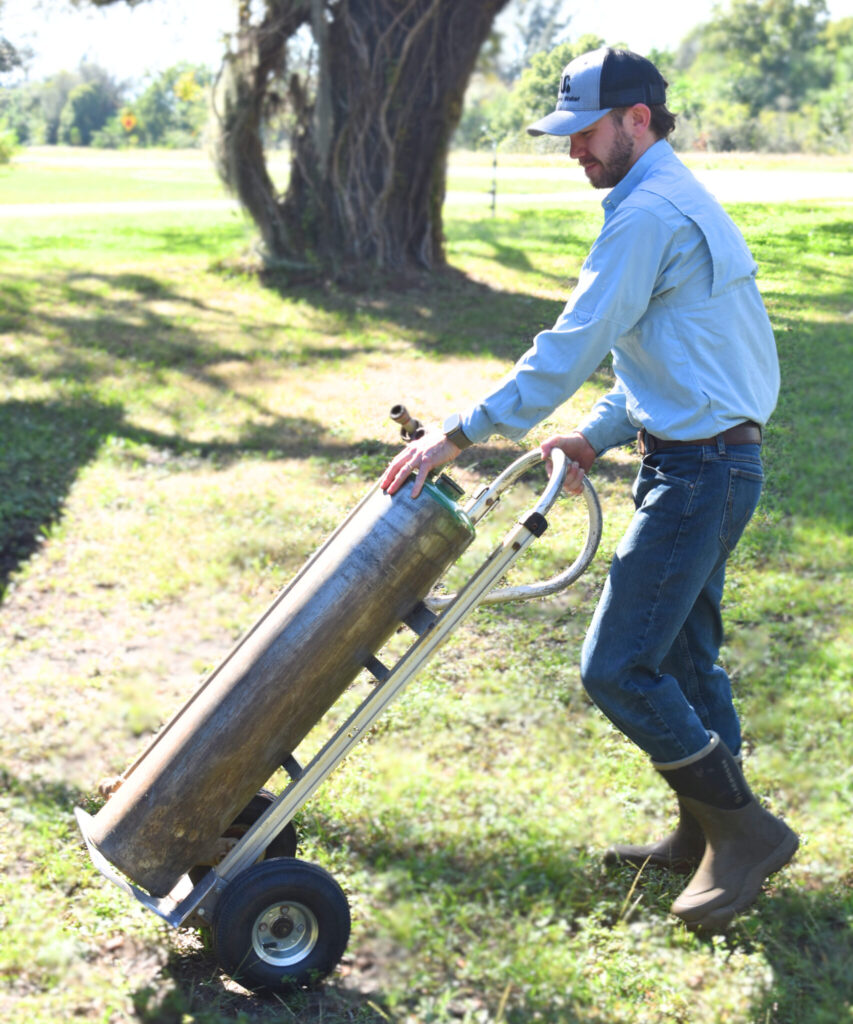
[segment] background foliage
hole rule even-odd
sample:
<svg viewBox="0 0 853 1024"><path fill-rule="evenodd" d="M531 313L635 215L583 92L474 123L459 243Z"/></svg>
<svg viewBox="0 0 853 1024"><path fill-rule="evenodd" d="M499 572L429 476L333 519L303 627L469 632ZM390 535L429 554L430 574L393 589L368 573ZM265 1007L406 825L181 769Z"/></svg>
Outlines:
<svg viewBox="0 0 853 1024"><path fill-rule="evenodd" d="M669 106L681 116L674 142L678 149L739 150L787 152L850 152L853 145L853 18L830 21L825 0L730 0L716 8L710 21L696 26L674 50L648 53L670 81ZM103 69L83 63L76 71L60 70L41 82L19 81L27 57L0 36L0 73L7 82L0 90L0 122L19 144L56 143L117 147L130 145L197 146L202 143L213 69L181 64L151 77L137 90L111 78ZM631 45L631 39L573 36L568 0L514 0L505 17L498 21L467 92L463 117L455 138L456 146L475 148L500 144L503 149L549 149L549 140L530 141L524 126L554 106L560 71L573 56L600 45ZM269 112L266 146L286 145L294 118L282 94L279 106ZM315 54L302 36L288 47L288 67L306 70L310 81Z"/></svg>
<svg viewBox="0 0 853 1024"><path fill-rule="evenodd" d="M110 148L143 145L183 148L201 146L208 113L207 91L212 79L212 71L201 65L179 64L148 78L136 96L128 97L128 84L120 82L98 65L83 62L76 71L60 71L45 80L0 88L0 119L22 144L64 144Z"/></svg>
<svg viewBox="0 0 853 1024"><path fill-rule="evenodd" d="M853 143L853 121L848 114L853 104L853 17L829 22L825 0L732 0L718 7L709 23L697 25L674 51L654 51L648 54L669 81L668 106L680 116L674 143L680 149L838 152L849 152ZM504 149L545 150L554 145L549 139L530 141L523 129L554 106L562 66L579 54L598 45L630 45L631 40L587 36L574 41L566 41L533 55L510 85L493 66L481 65L479 79L472 84L457 141L470 147L498 141Z"/></svg>

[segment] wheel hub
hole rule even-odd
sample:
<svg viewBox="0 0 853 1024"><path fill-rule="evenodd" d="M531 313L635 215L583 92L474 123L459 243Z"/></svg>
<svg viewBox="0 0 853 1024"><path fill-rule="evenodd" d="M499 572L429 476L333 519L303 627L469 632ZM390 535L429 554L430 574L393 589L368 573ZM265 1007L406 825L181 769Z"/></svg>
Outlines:
<svg viewBox="0 0 853 1024"><path fill-rule="evenodd" d="M276 939L282 939L288 937L293 931L295 926L291 918L282 915L270 926L270 930Z"/></svg>
<svg viewBox="0 0 853 1024"><path fill-rule="evenodd" d="M304 959L316 945L319 933L318 922L313 912L303 904L291 902L285 904L277 903L267 908L256 918L252 933L252 943L255 952L262 961L279 966L295 964Z"/></svg>

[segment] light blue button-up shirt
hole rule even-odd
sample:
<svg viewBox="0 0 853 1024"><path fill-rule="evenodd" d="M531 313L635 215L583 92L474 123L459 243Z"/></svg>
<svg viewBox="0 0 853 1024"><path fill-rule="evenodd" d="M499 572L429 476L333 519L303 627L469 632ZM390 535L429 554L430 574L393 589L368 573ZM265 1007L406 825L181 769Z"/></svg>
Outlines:
<svg viewBox="0 0 853 1024"><path fill-rule="evenodd" d="M663 139L648 149L603 201L604 225L581 269L578 283L554 328L538 333L531 347L492 393L462 415L462 429L474 443L496 433L517 439L568 399L612 350L616 385L578 426L597 453L628 440L642 427L661 439L688 440L712 436L748 419L764 425L775 406L779 387L779 369L773 332L755 281L756 264L734 222L680 160Z"/></svg>

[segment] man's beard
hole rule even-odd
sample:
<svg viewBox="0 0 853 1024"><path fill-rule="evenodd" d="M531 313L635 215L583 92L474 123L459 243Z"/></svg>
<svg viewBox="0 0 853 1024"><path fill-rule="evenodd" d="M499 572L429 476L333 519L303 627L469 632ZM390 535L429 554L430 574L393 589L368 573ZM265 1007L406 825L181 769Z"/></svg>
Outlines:
<svg viewBox="0 0 853 1024"><path fill-rule="evenodd" d="M611 149L606 158L606 163L602 161L592 168L595 176L587 175L594 188L599 189L609 189L618 184L625 176L629 170L634 153L633 139L619 122Z"/></svg>

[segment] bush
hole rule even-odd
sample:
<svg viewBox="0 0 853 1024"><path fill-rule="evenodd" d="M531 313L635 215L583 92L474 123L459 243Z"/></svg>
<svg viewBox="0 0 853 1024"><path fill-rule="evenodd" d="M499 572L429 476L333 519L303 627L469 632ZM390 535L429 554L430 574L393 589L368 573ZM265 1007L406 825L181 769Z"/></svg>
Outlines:
<svg viewBox="0 0 853 1024"><path fill-rule="evenodd" d="M758 115L756 128L755 147L758 151L781 153L801 153L808 148L809 119L801 113L794 113L765 110Z"/></svg>
<svg viewBox="0 0 853 1024"><path fill-rule="evenodd" d="M751 151L756 149L758 138L757 123L750 115L749 109L746 104L730 103L723 102L705 109L702 116L702 133L706 141L707 149L717 152L740 151Z"/></svg>
<svg viewBox="0 0 853 1024"><path fill-rule="evenodd" d="M174 128L166 131L160 142L163 147L173 149L185 149L200 148L204 142L203 132L196 130L178 128Z"/></svg>
<svg viewBox="0 0 853 1024"><path fill-rule="evenodd" d="M464 112L454 135L453 146L470 150L490 147L496 138L502 137L505 133L503 126L506 116L509 91L506 85L496 78L477 77L473 80L466 93Z"/></svg>
<svg viewBox="0 0 853 1024"><path fill-rule="evenodd" d="M115 111L115 104L110 92L103 83L95 81L78 84L72 89L62 110L59 121L59 135L60 141L74 145L88 145L94 132L101 129Z"/></svg>
<svg viewBox="0 0 853 1024"><path fill-rule="evenodd" d="M853 106L853 80L841 83L826 91L819 99L810 119L810 140L812 147L822 152L834 152L849 153L853 148L853 121L850 116L850 111Z"/></svg>
<svg viewBox="0 0 853 1024"><path fill-rule="evenodd" d="M18 148L17 134L9 128L7 123L4 121L0 123L0 164L8 164Z"/></svg>
<svg viewBox="0 0 853 1024"><path fill-rule="evenodd" d="M128 134L123 126L119 117L113 117L105 123L103 127L94 132L91 137L91 146L96 148L109 149L119 149L128 145Z"/></svg>

